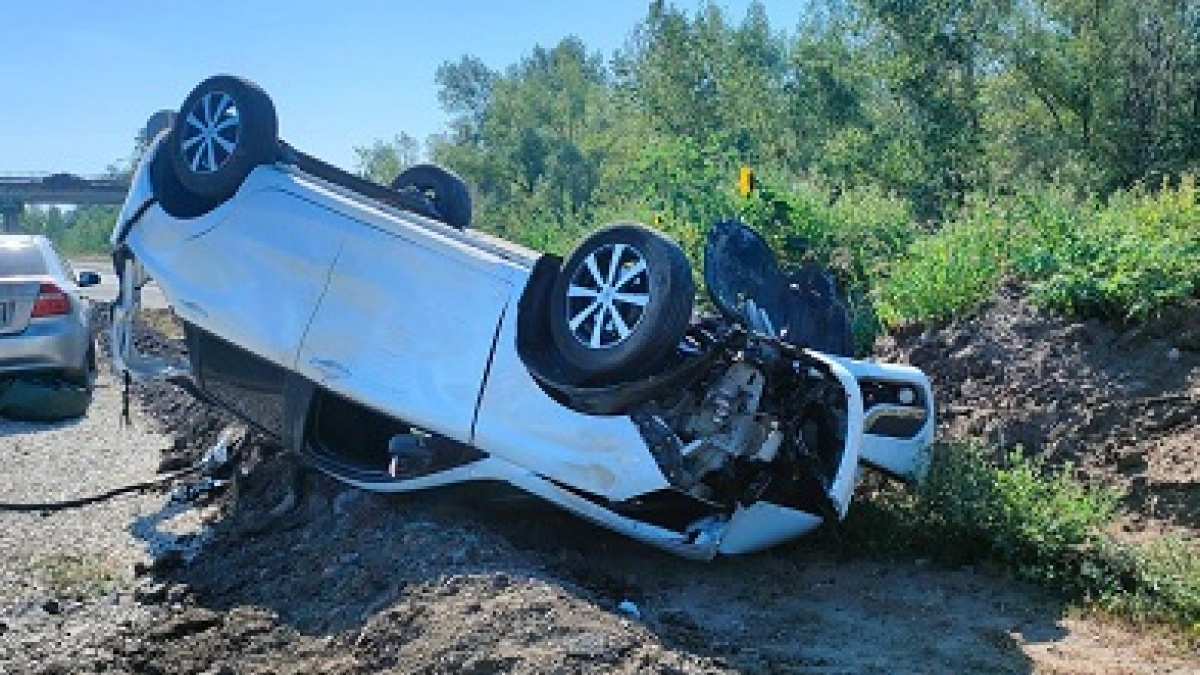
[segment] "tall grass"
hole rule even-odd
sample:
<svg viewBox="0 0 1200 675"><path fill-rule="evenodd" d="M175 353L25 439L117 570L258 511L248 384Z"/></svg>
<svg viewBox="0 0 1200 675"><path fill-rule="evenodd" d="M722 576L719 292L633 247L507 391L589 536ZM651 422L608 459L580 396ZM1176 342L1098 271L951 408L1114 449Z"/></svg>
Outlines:
<svg viewBox="0 0 1200 675"><path fill-rule="evenodd" d="M1123 320L1145 318L1180 300L1200 295L1200 210L1194 178L1186 177L1175 187L1164 185L1154 192L1139 188L1113 194L1106 202L1074 199L1050 187L1007 196L972 200L955 219L930 236L918 238L890 267L876 289L880 315L888 325L949 317L972 311L1009 274L1029 283L1035 302L1078 316L1096 316Z"/></svg>

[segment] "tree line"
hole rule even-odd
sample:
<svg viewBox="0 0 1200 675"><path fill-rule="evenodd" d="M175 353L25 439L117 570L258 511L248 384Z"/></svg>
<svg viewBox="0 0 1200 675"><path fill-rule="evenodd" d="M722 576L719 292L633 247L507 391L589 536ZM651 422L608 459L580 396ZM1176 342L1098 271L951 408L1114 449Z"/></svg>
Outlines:
<svg viewBox="0 0 1200 675"><path fill-rule="evenodd" d="M905 200L917 221L941 222L973 194L1011 192L1048 181L1082 195L1105 195L1131 186L1175 181L1200 166L1200 3L1192 0L817 0L807 4L791 30L773 26L758 3L737 20L712 3L691 11L654 0L622 49L611 55L598 54L572 36L551 47L535 47L519 62L497 71L469 54L437 70L440 102L451 118L447 130L429 140L429 156L461 172L477 191L481 224L540 243L616 215L658 213L690 222L725 211L737 165L749 165L778 185L818 181L834 199L847 190L872 185ZM362 172L384 181L415 155L415 140L405 135L358 150Z"/></svg>

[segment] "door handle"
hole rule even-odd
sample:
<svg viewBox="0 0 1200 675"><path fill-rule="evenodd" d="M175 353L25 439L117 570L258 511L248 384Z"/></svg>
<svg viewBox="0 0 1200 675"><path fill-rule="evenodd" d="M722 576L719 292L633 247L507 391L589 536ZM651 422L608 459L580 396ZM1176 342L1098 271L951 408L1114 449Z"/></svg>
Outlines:
<svg viewBox="0 0 1200 675"><path fill-rule="evenodd" d="M208 313L199 304L189 300L181 300L179 303L181 307L192 312L202 318L208 318Z"/></svg>
<svg viewBox="0 0 1200 675"><path fill-rule="evenodd" d="M317 358L313 358L308 361L320 374L323 379L331 380L346 377L350 375L350 370L341 364L333 360Z"/></svg>

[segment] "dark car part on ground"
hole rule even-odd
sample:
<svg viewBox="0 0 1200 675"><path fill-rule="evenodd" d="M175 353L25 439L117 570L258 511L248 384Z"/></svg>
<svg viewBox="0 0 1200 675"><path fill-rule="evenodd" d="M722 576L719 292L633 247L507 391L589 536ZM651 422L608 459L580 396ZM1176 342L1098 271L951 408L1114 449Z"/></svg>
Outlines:
<svg viewBox="0 0 1200 675"><path fill-rule="evenodd" d="M173 501L192 501L206 493L227 485L233 473L233 467L239 459L241 448L247 437L246 427L227 427L202 459L193 466L165 473L153 479L114 488L97 494L71 499L39 503L0 503L0 512L50 512L83 507L127 494L162 488L186 477L198 475L202 478L194 483L185 485L173 495Z"/></svg>

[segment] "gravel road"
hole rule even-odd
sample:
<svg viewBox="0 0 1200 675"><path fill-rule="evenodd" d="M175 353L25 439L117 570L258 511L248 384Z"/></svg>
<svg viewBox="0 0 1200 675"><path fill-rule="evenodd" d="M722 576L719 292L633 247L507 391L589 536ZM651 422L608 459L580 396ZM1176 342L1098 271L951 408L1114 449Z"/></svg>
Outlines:
<svg viewBox="0 0 1200 675"><path fill-rule="evenodd" d="M160 535L163 494L134 493L80 509L32 513L0 512L0 673L54 672L55 664L69 664L84 656L85 662L104 662L96 650L120 631L149 618L152 611L135 601L135 565L148 564L174 537ZM90 411L84 418L51 424L19 422L0 418L0 456L4 460L0 492L1 503L42 503L85 496L154 478L162 449L171 445L135 408L132 428L120 425L121 390L106 371L100 375Z"/></svg>

